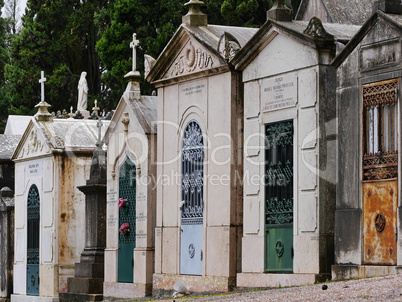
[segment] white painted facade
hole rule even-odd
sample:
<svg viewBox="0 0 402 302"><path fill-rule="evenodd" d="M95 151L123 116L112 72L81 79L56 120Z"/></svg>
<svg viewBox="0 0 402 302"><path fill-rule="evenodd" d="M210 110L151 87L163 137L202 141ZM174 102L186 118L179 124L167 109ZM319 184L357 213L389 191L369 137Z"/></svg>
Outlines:
<svg viewBox="0 0 402 302"><path fill-rule="evenodd" d="M14 272L14 293L11 297L11 301L58 301L59 292L65 292L67 288L67 277L74 277L74 264L79 261L85 242L85 233L82 229L85 224L85 195L76 188L85 183L89 173L92 155L97 137L96 120L57 120L45 122L39 122L33 117L14 154L16 174L15 187L15 249ZM39 245L39 296L29 295L27 291L27 273L27 206L28 192L34 184L39 191L40 209Z"/></svg>

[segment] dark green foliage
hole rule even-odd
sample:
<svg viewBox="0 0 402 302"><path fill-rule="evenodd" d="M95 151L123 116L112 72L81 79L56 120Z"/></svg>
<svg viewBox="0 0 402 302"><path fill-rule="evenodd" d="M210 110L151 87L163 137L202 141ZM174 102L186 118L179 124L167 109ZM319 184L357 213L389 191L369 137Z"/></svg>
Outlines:
<svg viewBox="0 0 402 302"><path fill-rule="evenodd" d="M224 0L221 7L221 12L223 16L227 21L231 25L244 26L255 27L259 27L266 22L266 18L267 12L273 5L274 0ZM293 14L295 15L301 0L285 0L285 4L289 7L293 9Z"/></svg>
<svg viewBox="0 0 402 302"><path fill-rule="evenodd" d="M123 76L131 70L132 51L129 46L133 32L141 42L137 54L137 68L143 75L143 57L145 53L157 58L182 22L182 16L188 12L184 5L189 0L28 0L26 12L23 18L23 28L19 33L7 36L4 30L7 26L4 19L0 19L0 121L4 120L8 114L35 114L35 106L40 100L40 86L38 82L41 70L45 71L46 78L45 99L52 106L50 110L55 111L77 106L77 84L82 71L86 71L89 90L89 110L95 98L99 100L100 107L110 110L115 108L128 82ZM213 24L260 27L266 20L266 12L272 5L272 0L204 0L205 6L201 8L208 16L208 23ZM148 83L142 80L142 92L149 95L154 88ZM293 5L294 14L301 0L285 0L288 6ZM6 39L11 39L7 54ZM0 8L5 4L0 0Z"/></svg>
<svg viewBox="0 0 402 302"><path fill-rule="evenodd" d="M45 100L52 105L51 111L66 109L69 111L70 106L76 108L77 98L77 84L82 71L87 71L87 78L90 96L90 101L99 96L100 88L100 78L99 59L95 49L95 44L98 38L98 31L95 26L93 20L94 11L98 10L106 1L99 1L59 0L28 0L26 13L23 19L23 27L20 33L13 38L10 51L11 61L5 68L7 83L7 95L11 96L8 114L33 114L37 111L33 108L40 100L40 86L38 82L41 70L44 70L47 79L45 91Z"/></svg>

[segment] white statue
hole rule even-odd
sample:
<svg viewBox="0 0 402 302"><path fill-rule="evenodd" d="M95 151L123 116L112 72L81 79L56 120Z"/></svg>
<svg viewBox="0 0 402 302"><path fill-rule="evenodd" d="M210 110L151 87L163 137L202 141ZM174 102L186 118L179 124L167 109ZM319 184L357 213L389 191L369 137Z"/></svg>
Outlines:
<svg viewBox="0 0 402 302"><path fill-rule="evenodd" d="M88 87L86 79L86 72L82 72L81 75L78 85L78 99L77 110L79 111L83 111L87 110L87 103L88 91Z"/></svg>

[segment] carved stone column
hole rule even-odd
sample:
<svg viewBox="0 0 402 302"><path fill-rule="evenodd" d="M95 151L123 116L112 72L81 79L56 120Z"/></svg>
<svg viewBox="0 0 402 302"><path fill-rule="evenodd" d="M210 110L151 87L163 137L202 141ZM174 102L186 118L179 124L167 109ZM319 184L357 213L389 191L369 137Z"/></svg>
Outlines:
<svg viewBox="0 0 402 302"><path fill-rule="evenodd" d="M5 187L0 190L0 238L1 242L0 247L0 302L9 301L11 295L13 291L13 280L12 276L14 255L14 195L12 190L7 187Z"/></svg>
<svg viewBox="0 0 402 302"><path fill-rule="evenodd" d="M84 186L79 186L78 189L84 193L86 198L85 203L85 226L86 238L84 251L81 254L80 263L75 263L75 277L68 279L68 292L59 294L60 301L103 301L104 263L104 251L106 244L106 158L105 153L102 148L102 144L99 139L97 143L97 148L94 152L91 165L90 178ZM101 124L100 120L98 125L100 133Z"/></svg>

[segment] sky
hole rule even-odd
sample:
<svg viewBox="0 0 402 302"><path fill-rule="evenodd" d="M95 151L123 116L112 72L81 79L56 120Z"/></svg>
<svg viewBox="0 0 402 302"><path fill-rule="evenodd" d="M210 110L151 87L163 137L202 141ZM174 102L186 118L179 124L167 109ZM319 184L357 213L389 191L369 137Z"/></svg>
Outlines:
<svg viewBox="0 0 402 302"><path fill-rule="evenodd" d="M19 0L20 2L20 9L19 11L20 15L24 14L27 1L28 0ZM5 0L6 3L7 0Z"/></svg>

